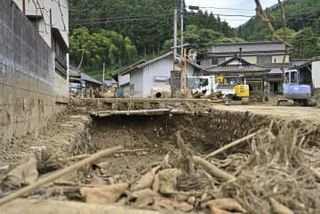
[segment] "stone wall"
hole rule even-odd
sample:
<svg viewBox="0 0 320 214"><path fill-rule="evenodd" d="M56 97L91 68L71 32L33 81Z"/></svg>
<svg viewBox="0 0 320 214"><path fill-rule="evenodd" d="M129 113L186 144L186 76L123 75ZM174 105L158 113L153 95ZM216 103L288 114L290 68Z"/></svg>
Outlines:
<svg viewBox="0 0 320 214"><path fill-rule="evenodd" d="M55 91L56 74L54 70L54 55L49 47L41 37L33 25L22 13L15 4L10 0L0 0L0 94L0 143L10 143L16 138L21 137L26 134L36 132L42 127L46 125L48 120L54 116L61 107L56 105L56 97L60 96Z"/></svg>

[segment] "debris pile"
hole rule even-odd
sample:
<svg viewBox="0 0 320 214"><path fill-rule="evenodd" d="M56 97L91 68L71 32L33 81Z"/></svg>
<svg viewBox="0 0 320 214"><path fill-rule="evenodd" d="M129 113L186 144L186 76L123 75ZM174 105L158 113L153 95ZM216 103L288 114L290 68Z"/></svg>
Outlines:
<svg viewBox="0 0 320 214"><path fill-rule="evenodd" d="M244 213L278 213L282 214L301 213L320 213L320 195L318 191L320 187L320 147L315 141L309 142L308 137L314 127L305 127L301 129L294 128L292 123L277 123L272 121L269 127L260 130L224 146L210 154L201 154L193 149L191 145L177 129L176 134L176 148L163 157L162 161L154 163L150 169L141 169L139 177L128 177L124 175L112 174L108 170L109 158L105 156L120 158L133 154L142 155L143 149L125 148L120 147L108 149L92 154L81 154L77 152L77 156L69 157L65 159L55 158L53 154L46 154L46 150L36 152L15 168L10 170L1 180L0 190L0 205L9 202L18 197L25 197L31 204L32 199L37 201L39 207L45 198L50 206L67 206L54 200L72 203L72 206L79 207L86 203L88 207L94 204L100 207L113 206L146 210L142 213L198 213L221 214ZM9 212L11 208L10 203L4 206ZM16 201L19 205L27 202ZM82 205L73 203L81 201Z"/></svg>

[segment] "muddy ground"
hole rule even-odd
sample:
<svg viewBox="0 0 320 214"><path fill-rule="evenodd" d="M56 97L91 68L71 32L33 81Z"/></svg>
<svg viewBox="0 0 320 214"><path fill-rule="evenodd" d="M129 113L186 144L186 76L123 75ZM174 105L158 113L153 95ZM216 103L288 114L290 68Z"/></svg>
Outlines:
<svg viewBox="0 0 320 214"><path fill-rule="evenodd" d="M227 151L210 160L211 164L215 165L229 174L237 178L237 182L228 182L209 176L203 172L203 167L197 166L191 171L195 170L195 174L185 174L177 180L182 181L184 185L176 184L185 191L189 191L192 185L199 192L194 196L187 198L182 202L190 207L189 212L203 213L202 205L213 199L226 198L232 198L237 201L251 214L258 209L260 213L267 213L273 207L272 200L283 204L298 213L317 213L320 209L320 197L314 194L319 187L320 174L319 155L319 126L317 118L312 120L313 115L307 114L308 108L301 112L294 119L295 113L290 114L282 107L278 116L272 108L270 114L265 114L265 107L263 113L246 113L243 109L253 112L259 110L248 107L231 107L229 112L225 106L220 106L206 114L150 116L116 116L105 118L92 118L87 115L72 110L60 115L56 121L52 121L47 128L37 135L31 135L19 140L14 140L6 145L1 145L0 152L0 175L4 175L20 163L22 158L34 153L41 153L37 166L39 177L45 176L67 166L77 162L68 160L72 157L85 154L92 154L104 149L121 145L126 152L120 152L92 164L84 169L59 179L59 184L51 184L25 197L29 199L53 199L63 201L85 201L85 197L60 191L66 186L72 186L72 191L76 188L118 184L124 182L131 185L136 181L156 167L162 167L157 173L167 170L162 166L166 155L170 155L170 163L172 170L180 170L178 166L181 160L187 161L181 157L182 152L177 143L177 130L180 134L187 150L194 156L203 157L229 143L259 130L265 130L251 140ZM0 188L0 198L13 191L6 186ZM124 203L117 199L116 204L120 205L133 206L129 200ZM171 200L178 200L170 194L163 194ZM148 204L144 209L157 209ZM308 115L307 120L303 120L304 114ZM168 206L172 212L173 204ZM205 187L203 183L202 178L205 178ZM209 210L210 214L217 213ZM155 199L152 203L157 204Z"/></svg>
<svg viewBox="0 0 320 214"><path fill-rule="evenodd" d="M141 172L147 171L158 163L162 161L164 156L168 153L174 157L178 155L175 132L180 130L189 147L197 154L202 154L206 152L212 151L220 147L219 143L214 141L211 134L216 130L210 130L210 120L203 117L196 117L176 116L172 117L164 116L153 117L147 116L122 116L100 119L95 119L93 125L91 132L91 143L96 146L96 150L121 145L127 150L144 149L146 150L132 154L121 154L108 160L110 163L110 173L126 176L129 180L141 175Z"/></svg>

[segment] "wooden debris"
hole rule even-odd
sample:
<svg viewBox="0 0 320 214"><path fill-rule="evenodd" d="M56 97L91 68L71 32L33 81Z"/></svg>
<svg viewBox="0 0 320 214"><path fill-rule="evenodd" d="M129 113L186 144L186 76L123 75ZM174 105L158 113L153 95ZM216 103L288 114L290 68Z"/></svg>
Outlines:
<svg viewBox="0 0 320 214"><path fill-rule="evenodd" d="M211 175L218 178L222 179L224 181L228 182L236 179L237 178L220 169L210 163L204 159L200 157L194 156L193 158L195 162L196 163L200 165Z"/></svg>
<svg viewBox="0 0 320 214"><path fill-rule="evenodd" d="M153 184L156 172L161 168L159 167L155 167L157 168L154 168L149 172L142 176L140 179L133 183L130 189L132 191L136 191L148 188L151 188Z"/></svg>
<svg viewBox="0 0 320 214"><path fill-rule="evenodd" d="M4 183L4 185L10 187L14 188L19 187L26 185L33 184L38 178L37 163L37 159L33 156L29 156L24 159L19 165L6 175Z"/></svg>
<svg viewBox="0 0 320 214"><path fill-rule="evenodd" d="M273 214L294 214L290 209L283 205L279 203L279 202L272 198L268 199L270 200L271 208L272 209L271 212Z"/></svg>
<svg viewBox="0 0 320 214"><path fill-rule="evenodd" d="M161 171L156 175L155 180L153 186L153 190L164 194L168 194L172 193L176 191L177 179L177 177L181 175L182 174L181 170L177 169L167 169Z"/></svg>
<svg viewBox="0 0 320 214"><path fill-rule="evenodd" d="M123 207L111 205L107 205L91 204L75 202L63 201L57 201L49 200L51 201L43 200L45 201L39 200L20 200L20 199L1 207L0 212L1 214L8 213L12 213L20 214L18 213L29 214L39 214L48 213L48 210L56 214L92 214L100 213L107 214L124 214L128 213L133 214L161 214L157 211L145 210L139 210Z"/></svg>
<svg viewBox="0 0 320 214"><path fill-rule="evenodd" d="M222 199L218 199L212 200L206 203L205 206L211 208L211 210L215 208L225 211L232 212L247 213L247 212L236 200L229 198L226 198Z"/></svg>
<svg viewBox="0 0 320 214"><path fill-rule="evenodd" d="M117 201L120 197L120 196L126 192L129 186L127 183L119 183L121 184L116 184L108 186L92 188L81 188L80 191L81 195L86 199L84 200L88 203L101 204L111 204Z"/></svg>
<svg viewBox="0 0 320 214"><path fill-rule="evenodd" d="M158 115L169 114L171 110L169 109L150 109L148 110L136 110L114 111L108 111L92 112L91 115L99 117L107 117L115 115Z"/></svg>
<svg viewBox="0 0 320 214"><path fill-rule="evenodd" d="M39 180L33 184L25 187L12 194L8 195L8 196L1 199L0 200L0 206L9 202L28 193L33 190L44 185L56 180L57 179L73 171L80 169L86 165L87 165L103 157L109 156L121 150L123 148L121 146L117 147L111 148L104 150L92 155L86 159L83 160L74 164L54 173L47 177L43 178Z"/></svg>
<svg viewBox="0 0 320 214"><path fill-rule="evenodd" d="M209 211L208 214L240 214L242 213L235 212L231 212L227 211L214 207L208 207Z"/></svg>
<svg viewBox="0 0 320 214"><path fill-rule="evenodd" d="M208 159L209 158L217 155L220 154L228 149L236 146L251 139L256 136L259 132L254 132L256 133L253 133L244 137L233 142L217 150L206 156L205 157L204 159Z"/></svg>
<svg viewBox="0 0 320 214"><path fill-rule="evenodd" d="M157 195L158 194L150 189L145 189L143 190L137 191L130 194L129 193L128 202L136 208L145 208L153 204L154 202L154 200Z"/></svg>
<svg viewBox="0 0 320 214"><path fill-rule="evenodd" d="M161 198L157 198L155 201L155 209L159 210L164 209L173 212L177 210L180 211L185 212L189 212L193 210L194 208L193 206L185 202L181 202L174 200L167 199Z"/></svg>
<svg viewBox="0 0 320 214"><path fill-rule="evenodd" d="M194 174L195 170L194 164L193 157L191 150L187 148L181 136L180 131L175 132L177 140L177 145L180 151L180 155L177 162L177 168L179 168L183 170L185 172L189 174Z"/></svg>

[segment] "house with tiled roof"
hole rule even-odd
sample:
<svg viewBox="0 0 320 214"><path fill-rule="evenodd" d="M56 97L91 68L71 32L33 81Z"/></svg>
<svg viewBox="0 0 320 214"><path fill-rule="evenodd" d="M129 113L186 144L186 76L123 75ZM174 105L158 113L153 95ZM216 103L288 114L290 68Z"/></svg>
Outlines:
<svg viewBox="0 0 320 214"><path fill-rule="evenodd" d="M282 82L283 84L281 65L282 65L284 56L285 56L285 71L291 67L290 54L292 50L289 48L286 53L285 45L280 42L244 42L242 43L237 43L217 44L212 47L201 54L199 59L201 66L206 67L216 66L221 64L233 58L235 54L239 54L241 51L242 59L251 64L261 66L266 66L270 68L270 72L265 76L267 84L268 90L271 94L277 94L282 92Z"/></svg>
<svg viewBox="0 0 320 214"><path fill-rule="evenodd" d="M250 91L251 96L254 96L261 99L266 95L268 95L267 80L266 82L267 76L271 70L271 68L267 66L254 64L247 61L240 55L235 55L226 61L221 63L218 65L213 65L206 68L205 74L208 75L218 76L222 76L226 78L230 78L234 77L237 78L241 78L242 82L249 85Z"/></svg>

